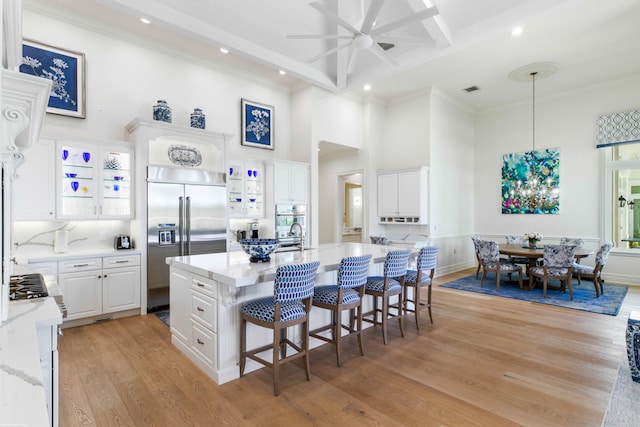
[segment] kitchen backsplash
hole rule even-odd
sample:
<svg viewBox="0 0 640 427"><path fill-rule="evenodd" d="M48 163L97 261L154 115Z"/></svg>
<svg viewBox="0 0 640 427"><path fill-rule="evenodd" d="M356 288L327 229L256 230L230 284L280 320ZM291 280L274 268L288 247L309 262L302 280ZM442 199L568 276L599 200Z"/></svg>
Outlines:
<svg viewBox="0 0 640 427"><path fill-rule="evenodd" d="M119 234L130 234L130 221L58 221L54 222L26 221L17 221L13 224L12 247L12 255L20 262L31 257L53 255L54 249L68 253L76 253L86 251L108 251L114 249L114 237ZM64 237L66 245L56 244L56 236L60 239Z"/></svg>

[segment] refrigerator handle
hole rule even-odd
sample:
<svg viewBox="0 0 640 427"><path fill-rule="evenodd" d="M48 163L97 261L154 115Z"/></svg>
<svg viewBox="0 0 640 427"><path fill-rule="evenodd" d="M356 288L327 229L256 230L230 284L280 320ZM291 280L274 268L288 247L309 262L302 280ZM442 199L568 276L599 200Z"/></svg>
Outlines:
<svg viewBox="0 0 640 427"><path fill-rule="evenodd" d="M191 255L191 226L190 222L191 220L190 201L190 197L186 196L185 221L185 235L186 239L185 246L186 255Z"/></svg>
<svg viewBox="0 0 640 427"><path fill-rule="evenodd" d="M179 208L178 217L178 227L179 249L179 255L182 256L186 255L184 248L184 199L181 195L179 198L179 203L178 210Z"/></svg>

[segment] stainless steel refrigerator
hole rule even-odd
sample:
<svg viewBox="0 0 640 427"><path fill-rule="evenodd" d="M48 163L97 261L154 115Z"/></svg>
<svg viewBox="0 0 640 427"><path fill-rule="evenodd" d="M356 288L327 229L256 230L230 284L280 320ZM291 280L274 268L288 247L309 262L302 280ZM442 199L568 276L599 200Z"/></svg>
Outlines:
<svg viewBox="0 0 640 427"><path fill-rule="evenodd" d="M152 310L169 305L169 268L165 261L167 257L182 256L221 252L226 252L226 190L223 173L192 169L149 166L147 176L147 221L148 227L147 250L147 276L148 310Z"/></svg>

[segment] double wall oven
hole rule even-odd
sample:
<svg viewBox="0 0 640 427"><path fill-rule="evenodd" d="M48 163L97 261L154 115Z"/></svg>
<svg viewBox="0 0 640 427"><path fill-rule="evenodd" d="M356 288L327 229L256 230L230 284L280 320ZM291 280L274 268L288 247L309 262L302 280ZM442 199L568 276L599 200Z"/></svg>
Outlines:
<svg viewBox="0 0 640 427"><path fill-rule="evenodd" d="M275 208L275 234L281 248L306 245L307 233L307 206L299 204L278 204Z"/></svg>

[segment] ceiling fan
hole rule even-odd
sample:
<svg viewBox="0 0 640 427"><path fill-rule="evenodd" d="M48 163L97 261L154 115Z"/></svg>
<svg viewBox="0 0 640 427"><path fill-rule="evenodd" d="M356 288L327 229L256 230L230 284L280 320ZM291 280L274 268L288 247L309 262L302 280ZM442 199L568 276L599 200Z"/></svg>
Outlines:
<svg viewBox="0 0 640 427"><path fill-rule="evenodd" d="M359 51L368 50L389 66L394 67L398 65L394 58L385 51L389 48L399 43L409 43L427 45L433 42L431 39L389 34L393 30L425 20L439 14L438 8L433 6L406 17L381 26L374 26L385 0L372 0L359 30L355 28L332 10L317 1L311 2L310 6L317 10L351 34L321 35L288 35L287 39L346 39L347 41L304 62L309 64L346 48L351 48L347 67L348 73L351 69Z"/></svg>

